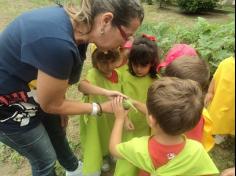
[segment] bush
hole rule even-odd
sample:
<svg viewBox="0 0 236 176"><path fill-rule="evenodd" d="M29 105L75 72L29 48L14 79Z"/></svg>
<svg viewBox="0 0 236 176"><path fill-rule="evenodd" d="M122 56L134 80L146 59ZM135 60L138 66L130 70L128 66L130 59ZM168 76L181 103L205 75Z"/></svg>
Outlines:
<svg viewBox="0 0 236 176"><path fill-rule="evenodd" d="M167 5L172 3L172 0L156 0L159 4L160 9L161 8Z"/></svg>
<svg viewBox="0 0 236 176"><path fill-rule="evenodd" d="M153 0L141 0L141 3L147 3L149 5L153 5Z"/></svg>
<svg viewBox="0 0 236 176"><path fill-rule="evenodd" d="M233 21L227 24L211 24L202 18L198 18L197 24L196 22L193 27L189 28L179 25L173 26L173 24L166 23L152 24L144 23L139 30L137 34L143 33L147 33L151 35L155 35L157 38L157 43L163 51L163 53L167 53L167 52L174 44L179 43L184 43L189 44L196 48L204 60L205 59L210 65L212 74L214 73L219 63L224 59L230 56L234 55L235 45L235 27L234 29L235 22Z"/></svg>
<svg viewBox="0 0 236 176"><path fill-rule="evenodd" d="M177 0L177 3L181 10L187 13L194 13L207 11L212 10L217 6L217 2L220 0Z"/></svg>
<svg viewBox="0 0 236 176"><path fill-rule="evenodd" d="M151 0L147 0L147 4L149 5L152 5L153 3L153 1Z"/></svg>

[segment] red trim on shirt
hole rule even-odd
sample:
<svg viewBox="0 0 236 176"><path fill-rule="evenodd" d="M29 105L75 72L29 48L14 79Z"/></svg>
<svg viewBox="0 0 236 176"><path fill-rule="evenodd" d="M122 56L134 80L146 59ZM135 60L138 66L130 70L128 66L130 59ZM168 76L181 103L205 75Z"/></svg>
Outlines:
<svg viewBox="0 0 236 176"><path fill-rule="evenodd" d="M197 125L196 126L196 127L189 131L184 134L187 136L187 138L199 141L200 142L202 142L203 132L204 124L205 122L203 117L202 115Z"/></svg>
<svg viewBox="0 0 236 176"><path fill-rule="evenodd" d="M8 95L0 95L0 104L2 104L8 106L11 104L19 102L26 102L28 101L28 97L26 92L22 91L18 92L15 92Z"/></svg>
<svg viewBox="0 0 236 176"><path fill-rule="evenodd" d="M179 144L173 145L167 145L161 144L153 137L149 139L148 145L149 153L151 157L153 164L155 168L158 168L166 164L177 155L181 152L185 145L185 142ZM150 176L150 174L144 171L140 171L139 176Z"/></svg>
<svg viewBox="0 0 236 176"><path fill-rule="evenodd" d="M113 83L118 83L118 75L116 71L114 70L113 69L111 76L107 78L107 79Z"/></svg>

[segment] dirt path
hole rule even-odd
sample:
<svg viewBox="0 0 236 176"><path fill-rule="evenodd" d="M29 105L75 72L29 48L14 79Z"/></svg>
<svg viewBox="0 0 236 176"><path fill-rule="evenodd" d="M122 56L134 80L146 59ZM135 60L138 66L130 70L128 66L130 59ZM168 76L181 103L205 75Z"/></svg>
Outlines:
<svg viewBox="0 0 236 176"><path fill-rule="evenodd" d="M9 162L4 163L0 163L0 175L3 176L29 176L31 175L31 171L29 166L27 162L25 160L22 165L21 164L20 168L16 168L16 167L13 163Z"/></svg>

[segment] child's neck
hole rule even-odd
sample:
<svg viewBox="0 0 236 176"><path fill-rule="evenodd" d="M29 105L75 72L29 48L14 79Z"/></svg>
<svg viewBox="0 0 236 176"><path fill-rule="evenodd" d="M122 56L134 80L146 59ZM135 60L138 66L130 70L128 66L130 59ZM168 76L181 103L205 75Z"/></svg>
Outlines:
<svg viewBox="0 0 236 176"><path fill-rule="evenodd" d="M107 79L111 78L112 74L112 72L105 74L103 74L105 78L106 77Z"/></svg>
<svg viewBox="0 0 236 176"><path fill-rule="evenodd" d="M159 141L157 142L165 145L172 145L179 144L184 142L184 137L181 135L172 136L165 133L161 130L155 130L155 132L154 137L156 141Z"/></svg>

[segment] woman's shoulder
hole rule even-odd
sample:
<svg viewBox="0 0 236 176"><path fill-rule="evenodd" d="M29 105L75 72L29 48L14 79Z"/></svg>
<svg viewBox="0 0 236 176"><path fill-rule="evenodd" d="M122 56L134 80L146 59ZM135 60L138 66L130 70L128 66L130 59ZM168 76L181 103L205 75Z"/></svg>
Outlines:
<svg viewBox="0 0 236 176"><path fill-rule="evenodd" d="M64 9L59 7L53 6L52 7L48 7L37 9L30 11L24 13L15 20L16 22L20 23L19 27L22 35L21 36L23 42L26 43L30 43L36 41L40 39L49 38L55 39L55 38L63 40L69 42L74 42L73 39L73 31L70 20Z"/></svg>

